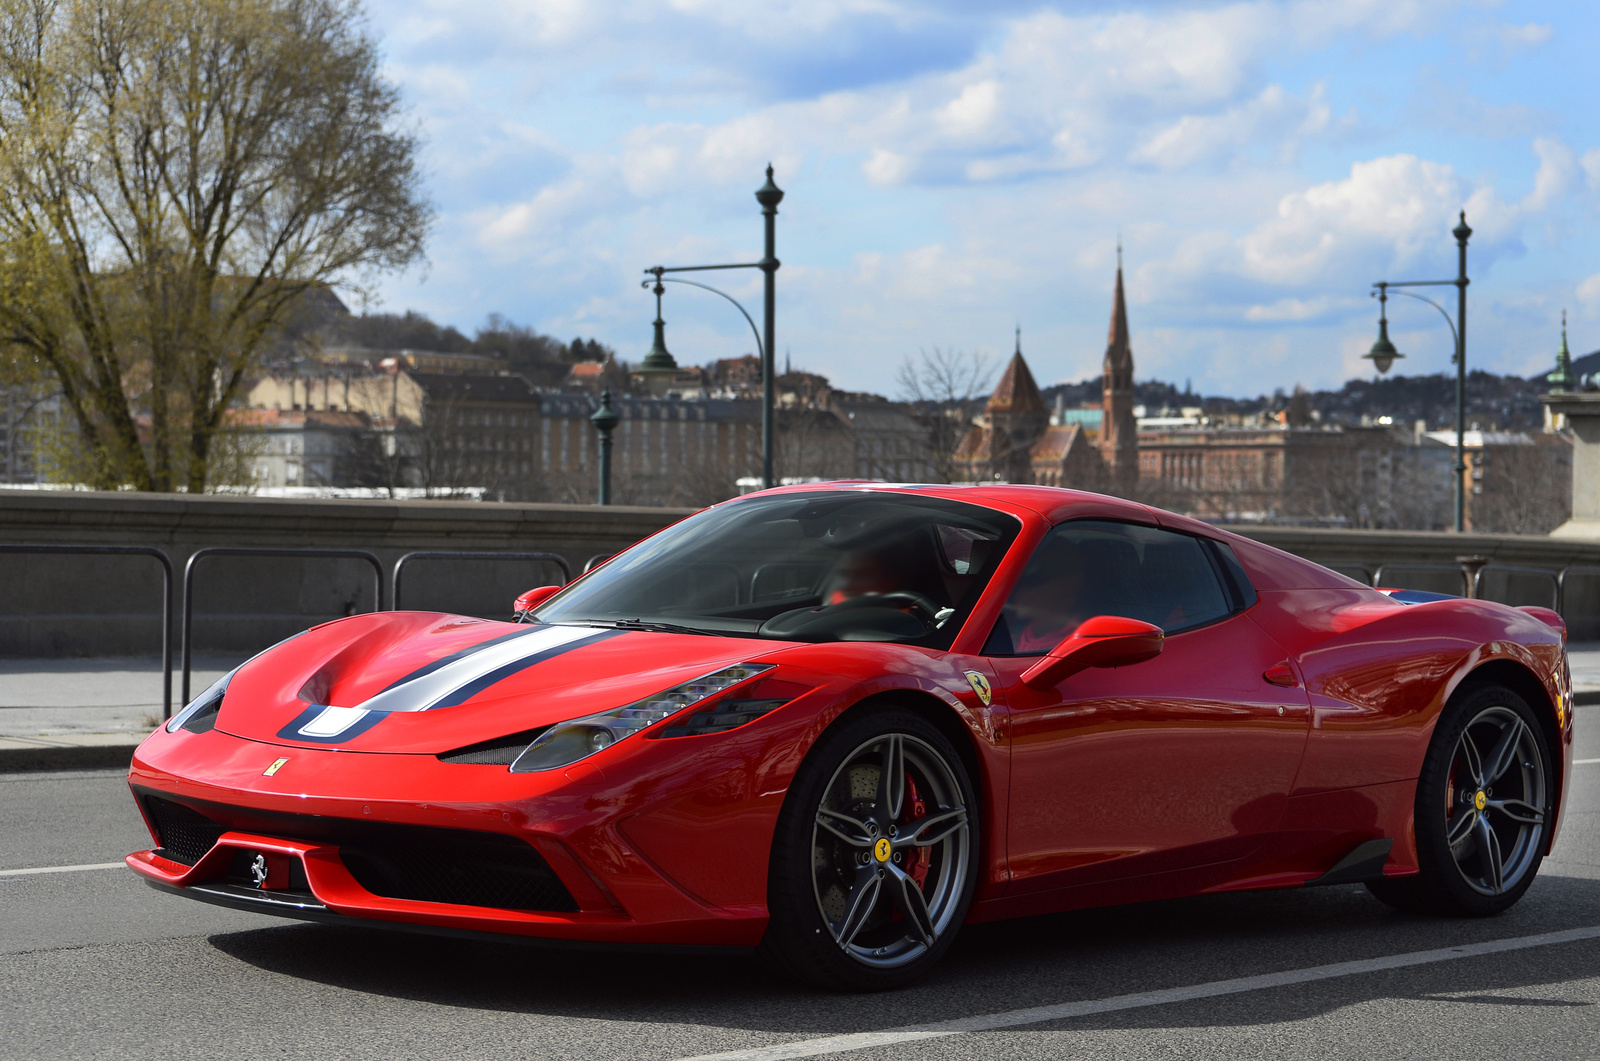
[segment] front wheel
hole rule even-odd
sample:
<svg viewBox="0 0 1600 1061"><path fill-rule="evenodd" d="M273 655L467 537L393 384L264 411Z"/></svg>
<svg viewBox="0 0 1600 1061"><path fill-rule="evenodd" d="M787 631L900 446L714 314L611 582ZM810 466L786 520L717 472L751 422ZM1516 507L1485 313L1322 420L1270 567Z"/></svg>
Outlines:
<svg viewBox="0 0 1600 1061"><path fill-rule="evenodd" d="M937 728L914 713L894 708L868 709L843 720L822 735L797 773L778 821L769 876L769 926L761 948L785 972L822 987L877 991L903 985L922 975L950 945L966 914L976 878L978 819L972 783L955 749Z"/></svg>
<svg viewBox="0 0 1600 1061"><path fill-rule="evenodd" d="M1415 813L1415 830L1420 872L1416 877L1372 882L1368 888L1383 902L1408 910L1467 916L1491 916L1513 906L1531 885L1542 859L1553 813L1552 758L1543 729L1530 706L1512 690L1496 685L1483 685L1464 692L1446 708L1430 744L1418 782Z"/></svg>

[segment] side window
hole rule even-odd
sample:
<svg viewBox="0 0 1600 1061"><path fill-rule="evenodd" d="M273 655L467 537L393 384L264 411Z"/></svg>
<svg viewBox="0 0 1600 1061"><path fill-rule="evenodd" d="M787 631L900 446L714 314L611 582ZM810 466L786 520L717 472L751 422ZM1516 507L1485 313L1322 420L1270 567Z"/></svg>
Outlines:
<svg viewBox="0 0 1600 1061"><path fill-rule="evenodd" d="M1025 655L1046 653L1087 619L1099 615L1117 615L1151 622L1170 634L1219 620L1242 606L1241 591L1225 584L1219 572L1225 562L1207 541L1154 527L1097 520L1078 520L1056 526L1038 546L1016 584L983 650L988 655Z"/></svg>

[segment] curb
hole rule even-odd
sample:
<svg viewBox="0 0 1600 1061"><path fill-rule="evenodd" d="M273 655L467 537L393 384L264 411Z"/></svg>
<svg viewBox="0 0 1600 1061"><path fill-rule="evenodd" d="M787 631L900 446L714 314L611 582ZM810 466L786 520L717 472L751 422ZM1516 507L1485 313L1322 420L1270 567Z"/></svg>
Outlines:
<svg viewBox="0 0 1600 1061"><path fill-rule="evenodd" d="M0 773L95 769L128 769L138 743L77 746L52 746L0 748Z"/></svg>

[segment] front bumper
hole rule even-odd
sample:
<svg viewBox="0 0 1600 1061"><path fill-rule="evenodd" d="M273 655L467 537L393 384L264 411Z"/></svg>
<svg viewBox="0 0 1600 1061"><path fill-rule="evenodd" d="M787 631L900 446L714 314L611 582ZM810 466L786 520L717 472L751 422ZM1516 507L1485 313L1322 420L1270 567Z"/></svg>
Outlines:
<svg viewBox="0 0 1600 1061"><path fill-rule="evenodd" d="M752 738L727 734L686 757L684 742L703 738L635 742L601 764L581 763L564 771L513 775L502 767L448 764L431 755L359 753L266 744L215 731L198 734L157 730L136 753L128 780L158 844L165 843L152 798L202 817L213 827L201 843L136 852L126 864L154 885L206 901L310 920L361 921L388 927L587 943L750 947L758 943L765 928L765 864L783 790L753 758ZM405 889L376 885L411 855L427 873L450 868L453 849L403 839L437 834L530 847L565 894L540 910L526 897L511 906L484 905L482 901L431 901ZM385 830L385 875L355 861L352 837ZM241 866L259 857L268 869L260 886ZM285 756L289 761L267 777L267 768Z"/></svg>

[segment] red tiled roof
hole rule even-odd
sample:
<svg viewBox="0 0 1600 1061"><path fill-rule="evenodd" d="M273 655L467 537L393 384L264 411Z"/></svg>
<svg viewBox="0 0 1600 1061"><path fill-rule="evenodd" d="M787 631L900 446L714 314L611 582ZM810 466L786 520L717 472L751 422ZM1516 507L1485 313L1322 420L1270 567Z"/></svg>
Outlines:
<svg viewBox="0 0 1600 1061"><path fill-rule="evenodd" d="M1019 349L1012 358L986 407L990 411L1034 413L1044 414L1048 412L1036 383Z"/></svg>

